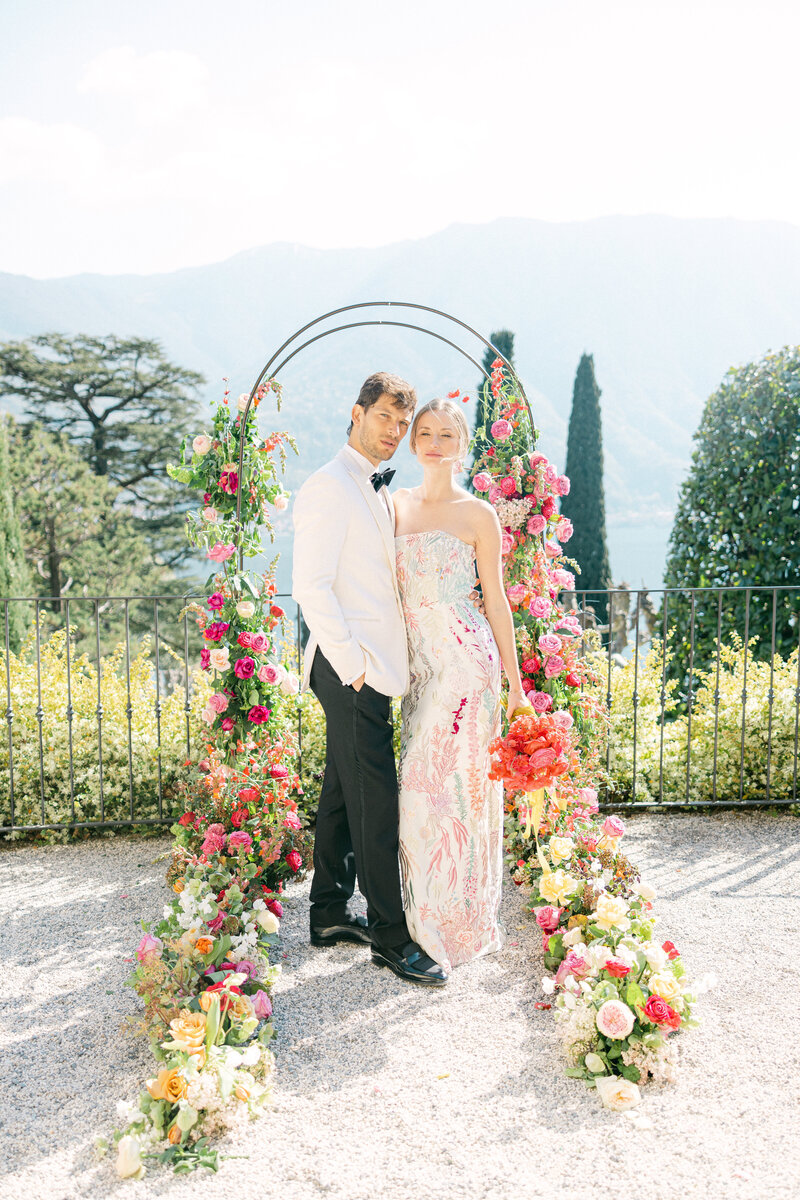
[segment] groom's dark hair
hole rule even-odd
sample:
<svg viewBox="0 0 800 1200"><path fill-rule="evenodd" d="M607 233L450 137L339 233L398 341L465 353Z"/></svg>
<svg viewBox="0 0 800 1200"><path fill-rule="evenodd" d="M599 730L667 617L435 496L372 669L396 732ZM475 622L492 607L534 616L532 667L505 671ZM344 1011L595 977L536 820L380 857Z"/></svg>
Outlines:
<svg viewBox="0 0 800 1200"><path fill-rule="evenodd" d="M413 386L398 376L387 372L378 372L369 376L362 385L356 404L366 411L371 407L385 394L392 398L396 407L412 415L417 401L417 395ZM347 430L348 436L352 432L352 420Z"/></svg>

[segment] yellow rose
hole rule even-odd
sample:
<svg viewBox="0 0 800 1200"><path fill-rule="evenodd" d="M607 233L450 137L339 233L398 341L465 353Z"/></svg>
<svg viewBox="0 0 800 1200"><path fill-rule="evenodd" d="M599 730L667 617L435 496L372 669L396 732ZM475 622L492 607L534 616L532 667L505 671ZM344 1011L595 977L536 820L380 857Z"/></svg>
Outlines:
<svg viewBox="0 0 800 1200"><path fill-rule="evenodd" d="M607 932L613 927L623 930L628 930L630 922L627 916L628 906L622 898L603 893L598 899L594 915L594 922Z"/></svg>
<svg viewBox="0 0 800 1200"><path fill-rule="evenodd" d="M612 1075L596 1076L595 1082L597 1090L604 1106L614 1111L625 1111L638 1105L641 1100L641 1095L637 1084L622 1077Z"/></svg>
<svg viewBox="0 0 800 1200"><path fill-rule="evenodd" d="M542 876L539 882L539 890L543 899L553 904L564 904L569 896L573 894L579 885L579 881L559 869Z"/></svg>
<svg viewBox="0 0 800 1200"><path fill-rule="evenodd" d="M176 1103L186 1095L186 1081L178 1073L177 1068L159 1070L157 1078L147 1082L146 1087L153 1099L159 1100L163 1099L171 1103Z"/></svg>
<svg viewBox="0 0 800 1200"><path fill-rule="evenodd" d="M183 1049L192 1052L200 1048L204 1044L206 1028L206 1019L204 1014L184 1009L178 1017L169 1022L173 1040Z"/></svg>
<svg viewBox="0 0 800 1200"><path fill-rule="evenodd" d="M657 973L651 975L648 981L648 985L652 993L660 997L678 1011L683 1010L684 1002L679 982L672 973Z"/></svg>
<svg viewBox="0 0 800 1200"><path fill-rule="evenodd" d="M547 847L553 860L557 863L561 862L571 856L574 846L573 840L569 837L555 836L549 840Z"/></svg>

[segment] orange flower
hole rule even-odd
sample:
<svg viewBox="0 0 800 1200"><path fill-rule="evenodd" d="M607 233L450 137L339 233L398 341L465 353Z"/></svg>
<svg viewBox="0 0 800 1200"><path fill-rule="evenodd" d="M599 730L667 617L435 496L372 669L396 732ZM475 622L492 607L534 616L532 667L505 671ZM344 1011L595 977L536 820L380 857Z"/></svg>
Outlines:
<svg viewBox="0 0 800 1200"><path fill-rule="evenodd" d="M185 883L183 878L179 878L174 881L173 886L174 891L179 894L184 890Z"/></svg>
<svg viewBox="0 0 800 1200"><path fill-rule="evenodd" d="M200 936L195 943L195 948L198 953L202 955L206 955L210 953L214 944L214 939L208 936Z"/></svg>
<svg viewBox="0 0 800 1200"><path fill-rule="evenodd" d="M176 1122L170 1129L168 1135L168 1141L173 1145L177 1144L181 1141L182 1133Z"/></svg>
<svg viewBox="0 0 800 1200"><path fill-rule="evenodd" d="M239 1100L243 1102L247 1101L249 1098L249 1090L240 1084L235 1086L234 1091L234 1096Z"/></svg>
<svg viewBox="0 0 800 1200"><path fill-rule="evenodd" d="M177 1068L159 1070L157 1078L147 1082L147 1089L153 1099L159 1100L163 1099L171 1103L176 1103L186 1095L186 1082L178 1073Z"/></svg>

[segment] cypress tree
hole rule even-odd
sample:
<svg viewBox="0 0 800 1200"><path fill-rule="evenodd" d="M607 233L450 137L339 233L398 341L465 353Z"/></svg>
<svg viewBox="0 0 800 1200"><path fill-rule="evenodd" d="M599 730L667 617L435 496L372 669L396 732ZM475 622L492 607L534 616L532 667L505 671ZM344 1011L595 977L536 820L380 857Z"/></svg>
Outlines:
<svg viewBox="0 0 800 1200"><path fill-rule="evenodd" d="M583 354L576 373L568 434L566 473L571 481L571 492L562 499L561 511L573 522L574 533L567 552L578 562L581 573L575 585L581 589L606 589L612 585L606 534L603 471L602 426L600 404L601 391L596 382L592 355ZM608 617L606 596L589 597L586 602L594 608L599 624L606 624Z"/></svg>
<svg viewBox="0 0 800 1200"><path fill-rule="evenodd" d="M477 462L490 444L490 439L485 435L492 411L492 398L490 393L488 380L482 377L477 388L477 399L475 420L473 432L473 459L470 471L471 475ZM514 367L514 332L505 329L492 332L490 339L493 344ZM487 372L491 372L491 367L497 355L487 346L483 356L482 365Z"/></svg>
<svg viewBox="0 0 800 1200"><path fill-rule="evenodd" d="M0 419L0 597L32 595L32 579L23 549L22 534L15 506L9 447L9 419ZM27 630L26 605L8 604L10 648L14 651L18 650ZM5 649L5 614L3 605L0 609L0 652Z"/></svg>

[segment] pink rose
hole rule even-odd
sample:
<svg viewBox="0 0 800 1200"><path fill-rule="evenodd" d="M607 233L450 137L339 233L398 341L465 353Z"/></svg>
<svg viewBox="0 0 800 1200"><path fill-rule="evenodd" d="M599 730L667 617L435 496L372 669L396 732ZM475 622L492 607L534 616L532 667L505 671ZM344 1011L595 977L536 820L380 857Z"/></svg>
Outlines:
<svg viewBox="0 0 800 1200"><path fill-rule="evenodd" d="M288 778L289 773L287 767L279 763L275 763L270 769L270 774L272 778Z"/></svg>
<svg viewBox="0 0 800 1200"><path fill-rule="evenodd" d="M513 604L519 604L524 598L526 590L523 584L515 584L507 589L507 594L509 601Z"/></svg>
<svg viewBox="0 0 800 1200"><path fill-rule="evenodd" d="M544 476L547 483L552 486L555 482L558 476L557 468L552 464L548 463L545 469Z"/></svg>
<svg viewBox="0 0 800 1200"><path fill-rule="evenodd" d="M561 568L557 568L549 572L549 577L554 586L558 590L566 589L572 592L575 588L575 578L573 573Z"/></svg>
<svg viewBox="0 0 800 1200"><path fill-rule="evenodd" d="M254 978L257 974L258 970L256 964L249 960L242 960L235 964L235 971L246 975L250 978Z"/></svg>
<svg viewBox="0 0 800 1200"><path fill-rule="evenodd" d="M208 670L210 663L210 649L206 647L201 649L200 656L200 661L201 669Z"/></svg>
<svg viewBox="0 0 800 1200"><path fill-rule="evenodd" d="M490 503L495 504L502 498L503 494L498 486L492 485L488 494L488 499Z"/></svg>
<svg viewBox="0 0 800 1200"><path fill-rule="evenodd" d="M572 523L568 518L562 517L557 526L556 534L560 542L564 543L572 537L574 530Z"/></svg>
<svg viewBox="0 0 800 1200"><path fill-rule="evenodd" d="M564 496L570 493L570 481L568 477L564 475L559 475L555 481L554 488L558 495Z"/></svg>
<svg viewBox="0 0 800 1200"><path fill-rule="evenodd" d="M223 608L225 604L225 598L220 592L216 592L209 597L207 603L209 608L213 610L219 610Z"/></svg>
<svg viewBox="0 0 800 1200"><path fill-rule="evenodd" d="M252 648L252 639L253 635L248 631L241 631L237 637L237 644L244 648Z"/></svg>
<svg viewBox="0 0 800 1200"><path fill-rule="evenodd" d="M209 624L203 632L204 639L212 641L220 641L231 625L227 622L221 621L217 621Z"/></svg>
<svg viewBox="0 0 800 1200"><path fill-rule="evenodd" d="M136 951L136 956L140 963L145 963L151 959L160 958L163 947L163 942L158 938L146 933L142 938Z"/></svg>
<svg viewBox="0 0 800 1200"><path fill-rule="evenodd" d="M500 488L503 494L508 497L513 496L517 489L517 484L514 478L509 476L503 479L500 484Z"/></svg>
<svg viewBox="0 0 800 1200"><path fill-rule="evenodd" d="M212 561L220 563L226 561L234 555L235 551L235 545L218 542L207 552L207 557Z"/></svg>
<svg viewBox="0 0 800 1200"><path fill-rule="evenodd" d="M489 474L485 472L480 472L473 478L473 487L475 491L482 492L488 491L491 485L491 478Z"/></svg>
<svg viewBox="0 0 800 1200"><path fill-rule="evenodd" d="M286 855L286 861L293 873L297 873L302 865L302 857L297 851L293 850Z"/></svg>
<svg viewBox="0 0 800 1200"><path fill-rule="evenodd" d="M565 669L566 665L563 658L557 654L548 658L545 663L544 670L545 679L549 679L560 675Z"/></svg>
<svg viewBox="0 0 800 1200"><path fill-rule="evenodd" d="M549 520L554 514L556 510L555 507L555 503L552 497L548 496L542 504L541 509L542 515Z"/></svg>
<svg viewBox="0 0 800 1200"><path fill-rule="evenodd" d="M256 632L251 635L251 645L250 647L254 653L263 653L269 646L269 639L263 632Z"/></svg>
<svg viewBox="0 0 800 1200"><path fill-rule="evenodd" d="M218 714L225 712L229 704L229 699L224 693L214 693L209 697L208 706L214 710Z"/></svg>
<svg viewBox="0 0 800 1200"><path fill-rule="evenodd" d="M225 847L225 834L213 832L215 827L211 826L207 831L203 842L201 846L201 854L207 855L217 853L221 853Z"/></svg>
<svg viewBox="0 0 800 1200"><path fill-rule="evenodd" d="M577 979L583 979L590 973L591 969L590 965L587 960L576 954L573 950L569 950L565 958L559 966L555 977L557 985L562 985L567 975L572 975Z"/></svg>
<svg viewBox="0 0 800 1200"><path fill-rule="evenodd" d="M552 698L549 694L541 692L530 692L528 698L536 712L545 712L551 710L553 702Z"/></svg>
<svg viewBox="0 0 800 1200"><path fill-rule="evenodd" d="M243 830L239 830L232 833L228 836L228 845L229 849L237 852L241 850L246 852L252 848L253 843L250 834Z"/></svg>
<svg viewBox="0 0 800 1200"><path fill-rule="evenodd" d="M301 821L295 812L286 812L283 823L285 828L297 831L301 830Z"/></svg>
<svg viewBox="0 0 800 1200"><path fill-rule="evenodd" d="M625 832L625 828L624 824L620 818L610 814L604 821L601 827L602 831L607 837L615 839L623 836Z"/></svg>
<svg viewBox="0 0 800 1200"><path fill-rule="evenodd" d="M538 640L538 645L541 651L547 655L558 654L561 649L561 640L558 635L550 633L541 635Z"/></svg>
<svg viewBox="0 0 800 1200"><path fill-rule="evenodd" d="M596 812L598 807L597 800L597 791L593 788L585 787L578 790L578 797L581 804L590 812Z"/></svg>
<svg viewBox="0 0 800 1200"><path fill-rule="evenodd" d="M210 523L216 523L218 519L218 514L216 509L212 506L205 506L202 511L202 515L204 520Z"/></svg>
<svg viewBox="0 0 800 1200"><path fill-rule="evenodd" d="M503 558L511 552L514 547L514 537L508 532L504 531L502 535L501 547L501 551Z"/></svg>
<svg viewBox="0 0 800 1200"><path fill-rule="evenodd" d="M550 616L552 609L552 603L548 598L539 596L534 598L530 603L529 610L533 617L539 619L544 619Z"/></svg>
<svg viewBox="0 0 800 1200"><path fill-rule="evenodd" d="M521 671L530 674L534 674L541 668L541 661L535 656L523 660L520 667Z"/></svg>
<svg viewBox="0 0 800 1200"><path fill-rule="evenodd" d="M561 552L560 548L555 542L545 542L545 552L548 557L555 558L559 556Z"/></svg>
<svg viewBox="0 0 800 1200"><path fill-rule="evenodd" d="M554 724L566 730L571 728L574 723L574 719L571 713L565 710L561 710L554 713L552 719Z"/></svg>
<svg viewBox="0 0 800 1200"><path fill-rule="evenodd" d="M536 513L531 516L528 521L526 527L528 534L532 536L538 536L542 534L546 528L547 524L546 518L541 513Z"/></svg>
<svg viewBox="0 0 800 1200"><path fill-rule="evenodd" d="M534 909L536 922L545 933L550 934L554 933L557 929L559 925L561 915L564 909L560 907L556 908L549 906L545 906Z"/></svg>
<svg viewBox="0 0 800 1200"><path fill-rule="evenodd" d="M230 732L234 727L234 722L233 718L229 717L225 717L221 722L221 729L225 732Z"/></svg>
<svg viewBox="0 0 800 1200"><path fill-rule="evenodd" d="M529 456L529 460L531 469L535 469L537 465L542 463L547 464L548 461L545 455L539 452L535 452Z"/></svg>
<svg viewBox="0 0 800 1200"><path fill-rule="evenodd" d="M267 1020L272 1014L272 1005L269 997L265 991L259 989L255 994L250 997L254 1010L255 1014L259 1020Z"/></svg>
<svg viewBox="0 0 800 1200"><path fill-rule="evenodd" d="M248 713L248 720L253 723L258 724L266 723L271 715L271 710L262 705L256 705L251 707Z"/></svg>
<svg viewBox="0 0 800 1200"><path fill-rule="evenodd" d="M240 679L248 679L253 675L255 668L255 661L249 656L237 659L234 665L234 673Z"/></svg>
<svg viewBox="0 0 800 1200"><path fill-rule="evenodd" d="M269 663L264 663L259 667L257 675L258 679L262 682L273 684L278 680L278 673L275 667Z"/></svg>
<svg viewBox="0 0 800 1200"><path fill-rule="evenodd" d="M225 913L218 913L218 915L210 920L206 921L206 925L212 933L218 933L224 923L225 917Z"/></svg>
<svg viewBox="0 0 800 1200"><path fill-rule="evenodd" d="M508 440L514 430L509 421L501 418L492 423L490 432L493 440L500 441Z"/></svg>

